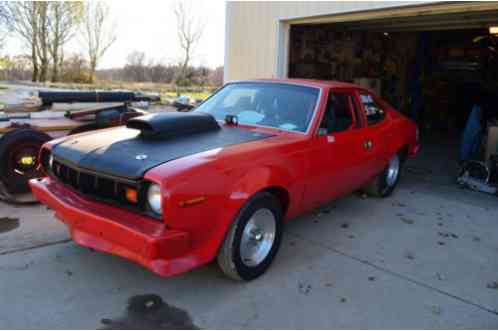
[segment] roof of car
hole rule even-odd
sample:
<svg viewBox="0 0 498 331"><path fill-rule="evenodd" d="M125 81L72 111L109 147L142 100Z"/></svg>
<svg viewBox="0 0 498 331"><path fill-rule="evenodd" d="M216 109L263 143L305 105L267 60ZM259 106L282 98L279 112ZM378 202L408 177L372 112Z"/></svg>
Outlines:
<svg viewBox="0 0 498 331"><path fill-rule="evenodd" d="M296 84L309 86L322 88L326 87L333 88L356 88L365 89L365 88L356 84L349 83L345 82L335 81L315 80L309 79L255 79L253 80L246 80L234 81L231 83L254 82L270 82L279 83Z"/></svg>

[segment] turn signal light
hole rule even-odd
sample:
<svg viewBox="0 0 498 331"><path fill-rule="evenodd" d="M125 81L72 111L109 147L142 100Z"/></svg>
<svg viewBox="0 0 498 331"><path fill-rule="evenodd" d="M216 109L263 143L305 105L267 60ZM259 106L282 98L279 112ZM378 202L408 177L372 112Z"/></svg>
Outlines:
<svg viewBox="0 0 498 331"><path fill-rule="evenodd" d="M137 190L130 188L126 188L126 198L129 202L134 203L136 204L138 201L138 197Z"/></svg>
<svg viewBox="0 0 498 331"><path fill-rule="evenodd" d="M200 196L202 197L199 197L187 200L180 201L179 206L182 207L186 207L198 204L204 202L207 198L204 196Z"/></svg>

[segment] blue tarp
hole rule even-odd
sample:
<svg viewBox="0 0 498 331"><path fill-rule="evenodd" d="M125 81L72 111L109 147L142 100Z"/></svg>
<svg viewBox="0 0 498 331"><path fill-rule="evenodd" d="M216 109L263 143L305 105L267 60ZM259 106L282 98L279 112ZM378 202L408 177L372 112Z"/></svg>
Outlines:
<svg viewBox="0 0 498 331"><path fill-rule="evenodd" d="M474 159L478 156L480 144L480 140L482 128L481 123L482 115L482 111L480 106L474 105L468 119L463 133L463 137L460 152L460 160L463 161Z"/></svg>

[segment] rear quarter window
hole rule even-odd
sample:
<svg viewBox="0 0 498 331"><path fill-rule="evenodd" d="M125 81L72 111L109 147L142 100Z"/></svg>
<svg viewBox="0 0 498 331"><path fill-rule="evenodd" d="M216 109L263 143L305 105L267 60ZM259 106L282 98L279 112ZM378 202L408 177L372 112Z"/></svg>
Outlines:
<svg viewBox="0 0 498 331"><path fill-rule="evenodd" d="M359 96L364 109L368 125L370 126L382 122L385 118L385 112L383 108L375 101L372 95L363 93Z"/></svg>

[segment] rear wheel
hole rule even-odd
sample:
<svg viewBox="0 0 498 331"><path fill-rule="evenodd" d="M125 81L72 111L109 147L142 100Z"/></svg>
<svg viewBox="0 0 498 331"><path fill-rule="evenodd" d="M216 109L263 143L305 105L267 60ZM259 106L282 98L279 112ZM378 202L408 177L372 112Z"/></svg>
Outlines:
<svg viewBox="0 0 498 331"><path fill-rule="evenodd" d="M396 153L391 159L386 167L383 172L374 178L364 189L365 192L370 195L380 197L386 197L390 195L394 190L398 183L401 171L402 164L402 160L400 154Z"/></svg>
<svg viewBox="0 0 498 331"><path fill-rule="evenodd" d="M34 178L42 176L38 156L41 146L52 138L46 134L29 128L21 128L9 132L0 138L0 179L4 184L8 192L14 194L29 192L28 180Z"/></svg>
<svg viewBox="0 0 498 331"><path fill-rule="evenodd" d="M263 274L268 268L273 260L278 250L282 235L282 210L279 202L272 194L265 192L258 193L247 202L234 221L229 231L226 236L218 255L217 260L220 267L225 274L229 277L238 280L251 280L256 278Z"/></svg>

